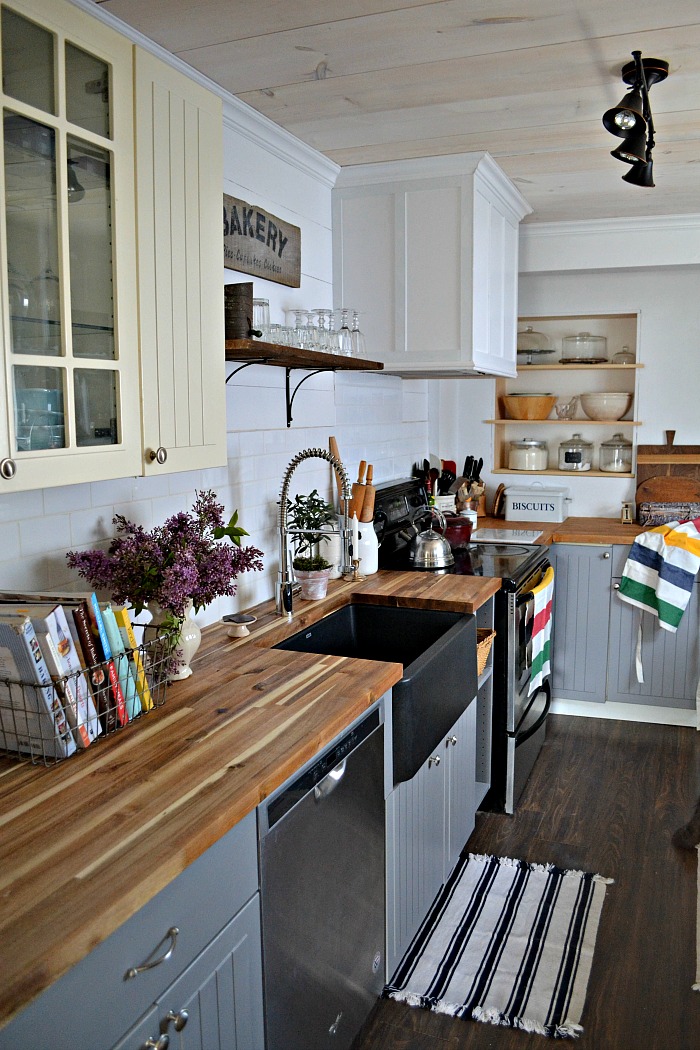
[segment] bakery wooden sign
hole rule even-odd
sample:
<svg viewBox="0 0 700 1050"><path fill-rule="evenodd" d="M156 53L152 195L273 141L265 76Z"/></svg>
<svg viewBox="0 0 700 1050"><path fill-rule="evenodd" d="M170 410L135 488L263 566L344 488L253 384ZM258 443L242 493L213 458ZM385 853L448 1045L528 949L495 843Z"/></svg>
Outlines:
<svg viewBox="0 0 700 1050"><path fill-rule="evenodd" d="M224 267L293 287L301 287L301 230L261 208L234 197L224 194L223 207L224 247Z"/></svg>

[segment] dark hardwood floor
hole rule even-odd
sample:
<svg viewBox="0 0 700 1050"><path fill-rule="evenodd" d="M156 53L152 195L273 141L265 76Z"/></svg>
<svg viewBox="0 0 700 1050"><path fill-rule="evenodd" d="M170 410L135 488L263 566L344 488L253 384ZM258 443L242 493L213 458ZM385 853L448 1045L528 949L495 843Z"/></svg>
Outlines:
<svg viewBox="0 0 700 1050"><path fill-rule="evenodd" d="M584 1032L572 1045L582 1050L700 1050L700 992L693 991L696 949L696 852L677 849L671 843L672 832L690 818L700 787L700 739L695 729L555 715L548 722L548 737L514 817L480 813L467 847L471 852L491 853L597 872L615 879L606 894L582 1021ZM354 1046L356 1050L544 1050L546 1037L432 1013L390 1001L379 1001Z"/></svg>

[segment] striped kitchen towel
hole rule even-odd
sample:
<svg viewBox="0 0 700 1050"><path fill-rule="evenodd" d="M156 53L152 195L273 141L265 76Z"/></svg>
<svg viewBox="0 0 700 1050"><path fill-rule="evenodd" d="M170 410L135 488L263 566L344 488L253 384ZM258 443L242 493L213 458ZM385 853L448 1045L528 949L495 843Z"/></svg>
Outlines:
<svg viewBox="0 0 700 1050"><path fill-rule="evenodd" d="M684 522L673 522L648 530L635 538L623 571L618 593L622 600L656 616L661 627L675 633L690 599L696 575L700 566L700 517Z"/></svg>
<svg viewBox="0 0 700 1050"><path fill-rule="evenodd" d="M552 607L554 583L554 570L550 565L541 581L532 591L534 599L534 610L530 648L531 656L531 674L528 692L528 696L540 688L545 679L551 672L550 656L551 642Z"/></svg>

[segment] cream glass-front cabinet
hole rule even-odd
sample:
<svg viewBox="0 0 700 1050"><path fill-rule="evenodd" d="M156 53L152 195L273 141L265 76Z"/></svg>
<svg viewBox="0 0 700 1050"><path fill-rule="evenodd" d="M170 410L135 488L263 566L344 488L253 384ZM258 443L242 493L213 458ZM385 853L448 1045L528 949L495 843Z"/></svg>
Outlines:
<svg viewBox="0 0 700 1050"><path fill-rule="evenodd" d="M63 0L20 0L0 6L3 126L0 237L4 382L0 403L0 493L94 480L209 467L225 463L225 396L221 222L223 174L221 100L84 11Z"/></svg>

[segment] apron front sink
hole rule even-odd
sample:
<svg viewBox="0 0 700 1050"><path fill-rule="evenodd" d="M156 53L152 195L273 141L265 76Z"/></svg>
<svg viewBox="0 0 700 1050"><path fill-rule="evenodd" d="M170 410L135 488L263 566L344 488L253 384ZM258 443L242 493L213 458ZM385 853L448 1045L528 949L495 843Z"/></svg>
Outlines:
<svg viewBox="0 0 700 1050"><path fill-rule="evenodd" d="M392 747L394 784L411 779L477 694L476 641L476 621L474 616L459 613L375 605L349 604L274 646L278 649L401 663L405 669L401 680L392 687Z"/></svg>

